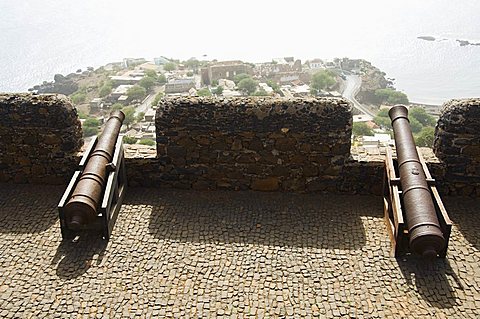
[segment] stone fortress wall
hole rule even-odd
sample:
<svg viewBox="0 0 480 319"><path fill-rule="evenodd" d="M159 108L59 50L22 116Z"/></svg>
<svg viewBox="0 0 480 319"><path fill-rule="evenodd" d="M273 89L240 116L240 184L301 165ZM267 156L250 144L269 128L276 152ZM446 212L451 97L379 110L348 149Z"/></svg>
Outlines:
<svg viewBox="0 0 480 319"><path fill-rule="evenodd" d="M72 175L79 160L78 153L83 144L82 131L76 110L66 98L54 95L0 94L0 182L47 184L62 184L67 182Z"/></svg>
<svg viewBox="0 0 480 319"><path fill-rule="evenodd" d="M157 144L157 154L166 163L162 183L189 188L212 189L216 188L273 191L277 190L292 191L316 190L319 184L327 185L341 176L345 162L349 159L351 127L352 127L350 104L340 99L295 99L291 100L254 98L215 99L211 98L180 98L164 101L159 107L156 118Z"/></svg>
<svg viewBox="0 0 480 319"><path fill-rule="evenodd" d="M127 155L127 172L130 186L138 186L208 190L213 189L309 192L382 193L383 163L381 159L376 161L358 161L350 154L351 118L351 104L340 98L279 99L263 98L194 98L181 97L163 100L157 111L156 120L157 138L156 155ZM48 184L66 183L72 175L80 158L79 150L83 143L77 112L65 98L51 95L3 94L0 98L0 182ZM439 160L428 162L429 166L442 194L480 196L480 99L451 100L446 104L437 125L434 151Z"/></svg>

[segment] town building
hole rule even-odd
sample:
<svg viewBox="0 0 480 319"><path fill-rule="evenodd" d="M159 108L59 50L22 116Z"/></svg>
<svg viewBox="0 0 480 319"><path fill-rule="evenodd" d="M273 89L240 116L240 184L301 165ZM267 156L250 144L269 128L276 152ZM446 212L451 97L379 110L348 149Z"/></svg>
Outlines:
<svg viewBox="0 0 480 319"><path fill-rule="evenodd" d="M154 61L155 65L160 66L166 65L165 64L170 62L169 59L166 58L162 56L160 57L158 57L154 58Z"/></svg>
<svg viewBox="0 0 480 319"><path fill-rule="evenodd" d="M121 76L110 76L110 79L113 81L115 85L133 85L138 83L143 77L143 75L139 76L127 76L123 75Z"/></svg>
<svg viewBox="0 0 480 319"><path fill-rule="evenodd" d="M253 70L252 66L241 61L235 60L237 61L227 61L219 62L209 65L205 68L201 68L201 81L203 85L211 85L214 81L218 81L221 79L226 79L233 80L236 75L244 73L246 74L253 75Z"/></svg>
<svg viewBox="0 0 480 319"><path fill-rule="evenodd" d="M165 84L165 93L179 93L188 92L191 88L195 88L195 82L194 78L184 78L182 79L174 79L167 81L169 82Z"/></svg>
<svg viewBox="0 0 480 319"><path fill-rule="evenodd" d="M324 69L325 67L324 62L320 59L312 59L314 60L307 61L306 64L311 70L315 70Z"/></svg>

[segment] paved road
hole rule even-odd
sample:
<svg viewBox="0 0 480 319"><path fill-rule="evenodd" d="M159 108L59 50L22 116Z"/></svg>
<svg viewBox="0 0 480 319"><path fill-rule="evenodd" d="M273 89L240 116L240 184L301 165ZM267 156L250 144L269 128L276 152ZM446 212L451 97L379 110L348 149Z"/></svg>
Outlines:
<svg viewBox="0 0 480 319"><path fill-rule="evenodd" d="M136 108L135 113L135 117L139 113L141 112L146 113L146 111L150 108L153 101L158 92L163 92L165 88L165 86L161 86L156 88L155 88L154 92L147 96L141 104L137 107Z"/></svg>
<svg viewBox="0 0 480 319"><path fill-rule="evenodd" d="M362 78L357 75L347 75L346 78L346 84L343 94L342 92L342 96L349 100L353 103L354 107L361 111L363 113L370 116L374 117L376 115L367 108L358 102L355 98L356 95L360 89L362 81L361 79Z"/></svg>

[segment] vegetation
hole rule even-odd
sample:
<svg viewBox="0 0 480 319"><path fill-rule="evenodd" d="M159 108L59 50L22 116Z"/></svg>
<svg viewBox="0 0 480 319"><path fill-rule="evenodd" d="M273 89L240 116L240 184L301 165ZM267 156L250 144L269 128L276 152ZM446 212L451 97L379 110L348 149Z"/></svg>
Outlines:
<svg viewBox="0 0 480 319"><path fill-rule="evenodd" d="M252 96L269 96L269 94L262 88L260 88L260 89L253 93Z"/></svg>
<svg viewBox="0 0 480 319"><path fill-rule="evenodd" d="M134 85L134 86L128 89L127 91L127 95L133 100L139 100L143 99L146 95L147 92L145 88L141 86L137 85Z"/></svg>
<svg viewBox="0 0 480 319"><path fill-rule="evenodd" d="M98 119L94 118L88 118L84 121L83 126L96 127L100 126L100 121Z"/></svg>
<svg viewBox="0 0 480 319"><path fill-rule="evenodd" d="M434 118L430 115L426 113L425 109L424 109L420 107L414 107L409 110L409 118L413 117L414 118L424 126L435 126L436 122Z"/></svg>
<svg viewBox="0 0 480 319"><path fill-rule="evenodd" d="M357 123L353 123L352 132L353 135L356 136L373 136L374 134L373 130L365 123L363 122L355 122Z"/></svg>
<svg viewBox="0 0 480 319"><path fill-rule="evenodd" d="M83 133L85 137L94 136L92 135L97 135L99 130L98 127L93 127L85 126L81 129L83 129Z"/></svg>
<svg viewBox="0 0 480 319"><path fill-rule="evenodd" d="M101 85L99 89L98 95L102 98L110 94L113 88L113 82L109 80L109 81L106 82L102 84Z"/></svg>
<svg viewBox="0 0 480 319"><path fill-rule="evenodd" d="M429 126L427 127L423 127L421 131L415 136L415 142L417 146L422 147L433 147L434 137L435 130L434 127Z"/></svg>
<svg viewBox="0 0 480 319"><path fill-rule="evenodd" d="M389 109L381 109L376 115L373 120L378 126L385 128L391 129L391 121L388 114Z"/></svg>
<svg viewBox="0 0 480 319"><path fill-rule="evenodd" d="M213 91L214 94L218 95L222 95L223 93L224 88L221 86L217 86Z"/></svg>
<svg viewBox="0 0 480 319"><path fill-rule="evenodd" d="M136 138L128 136L123 136L123 142L126 144L136 144L137 140Z"/></svg>
<svg viewBox="0 0 480 319"><path fill-rule="evenodd" d="M91 136L98 134L100 123L100 122L98 119L94 118L87 118L83 123L82 127L84 136L86 137Z"/></svg>
<svg viewBox="0 0 480 319"><path fill-rule="evenodd" d="M241 73L236 75L235 75L233 80L237 86L243 79L251 78L251 76L245 73ZM218 86L218 83L217 84Z"/></svg>
<svg viewBox="0 0 480 319"><path fill-rule="evenodd" d="M169 63L166 63L163 67L164 70L168 72L172 71L176 69L176 64L172 62L167 62Z"/></svg>
<svg viewBox="0 0 480 319"><path fill-rule="evenodd" d="M409 101L407 95L401 92L395 90L391 88L388 88L384 89L377 89L375 92L375 96L379 99L379 103L381 104L386 103L391 105L400 104L409 104Z"/></svg>
<svg viewBox="0 0 480 319"><path fill-rule="evenodd" d="M152 107L153 106L159 105L158 104L161 99L162 97L163 99L164 93L162 92L158 92L154 99L152 103Z"/></svg>
<svg viewBox="0 0 480 319"><path fill-rule="evenodd" d="M197 94L199 96L211 96L212 94L208 88L203 88L199 90L198 89Z"/></svg>
<svg viewBox="0 0 480 319"><path fill-rule="evenodd" d="M155 142L153 140L149 139L141 139L139 142L139 144L151 146L154 146L155 144Z"/></svg>
<svg viewBox="0 0 480 319"><path fill-rule="evenodd" d="M310 85L312 93L313 93L317 94L319 91L330 87L336 83L335 76L335 75L332 71L328 70L321 70L313 75L311 82L311 85Z"/></svg>
<svg viewBox="0 0 480 319"><path fill-rule="evenodd" d="M111 111L117 110L121 110L124 106L124 105L120 103L116 103L112 105L110 109L111 109Z"/></svg>
<svg viewBox="0 0 480 319"><path fill-rule="evenodd" d="M145 113L143 112L139 112L135 118L135 121L138 122L142 121L145 115Z"/></svg>
<svg viewBox="0 0 480 319"><path fill-rule="evenodd" d="M156 75L154 79L154 77L147 76L143 78L138 82L138 85L144 88L147 92L151 90L151 89L156 83Z"/></svg>
<svg viewBox="0 0 480 319"><path fill-rule="evenodd" d="M127 126L127 129L129 129L131 124L133 124L135 121L135 115L134 117L135 109L131 106L130 106L123 108L122 111L125 115L125 118L123 124Z"/></svg>
<svg viewBox="0 0 480 319"><path fill-rule="evenodd" d="M74 104L79 104L85 102L86 98L86 94L85 92L77 91L71 95L71 99Z"/></svg>
<svg viewBox="0 0 480 319"><path fill-rule="evenodd" d="M78 114L79 118L82 119L87 119L88 115L85 113L81 111L79 111Z"/></svg>
<svg viewBox="0 0 480 319"><path fill-rule="evenodd" d="M146 70L145 72L145 76L148 77L155 79L157 78L157 72L153 70Z"/></svg>
<svg viewBox="0 0 480 319"><path fill-rule="evenodd" d="M255 92L258 85L257 81L253 80L252 78L248 76L249 77L244 78L238 83L237 87L242 91L250 95L254 92Z"/></svg>
<svg viewBox="0 0 480 319"><path fill-rule="evenodd" d="M164 84L168 81L167 80L164 74L159 74L157 78L158 83L160 84Z"/></svg>
<svg viewBox="0 0 480 319"><path fill-rule="evenodd" d="M195 71L201 66L201 62L194 58L192 58L188 60L183 62L184 65L191 69Z"/></svg>
<svg viewBox="0 0 480 319"><path fill-rule="evenodd" d="M415 107L417 108L410 108L409 113L409 118L411 130L414 135L415 141L418 146L432 147L434 138L434 126L436 122L435 118L428 114L426 112L423 108ZM375 123L380 126L391 130L391 121L388 115L388 109L381 109L377 114L374 119Z"/></svg>
<svg viewBox="0 0 480 319"><path fill-rule="evenodd" d="M274 91L274 92L279 94L281 93L280 86L278 84L271 80L266 81L267 85L271 87Z"/></svg>

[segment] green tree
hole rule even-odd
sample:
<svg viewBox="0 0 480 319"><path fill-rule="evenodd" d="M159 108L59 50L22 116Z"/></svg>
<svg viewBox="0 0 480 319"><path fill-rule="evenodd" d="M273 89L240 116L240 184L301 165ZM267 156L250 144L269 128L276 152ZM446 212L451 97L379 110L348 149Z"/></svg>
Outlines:
<svg viewBox="0 0 480 319"><path fill-rule="evenodd" d="M224 88L222 86L218 86L214 89L213 93L217 95L222 95Z"/></svg>
<svg viewBox="0 0 480 319"><path fill-rule="evenodd" d="M391 121L388 114L389 109L381 109L376 115L373 120L374 122L375 123L381 127L387 128L391 129Z"/></svg>
<svg viewBox="0 0 480 319"><path fill-rule="evenodd" d="M334 84L336 83L335 76L334 78L334 73L328 70L321 70L313 75L311 82L310 87L318 93L318 91L328 88Z"/></svg>
<svg viewBox="0 0 480 319"><path fill-rule="evenodd" d="M117 110L121 110L124 106L124 105L120 103L116 103L112 105L110 109L112 111Z"/></svg>
<svg viewBox="0 0 480 319"><path fill-rule="evenodd" d="M154 99L153 103L152 101L152 106L157 106L159 102L164 95L164 93L162 92L158 92Z"/></svg>
<svg viewBox="0 0 480 319"><path fill-rule="evenodd" d="M94 118L88 118L84 121L83 126L93 127L97 127L100 126L100 121L98 119Z"/></svg>
<svg viewBox="0 0 480 319"><path fill-rule="evenodd" d="M139 112L135 118L135 121L138 122L142 121L144 119L145 113L143 112Z"/></svg>
<svg viewBox="0 0 480 319"><path fill-rule="evenodd" d="M374 134L373 130L365 123L363 122L355 122L354 124L353 122L352 133L355 136L373 136Z"/></svg>
<svg viewBox="0 0 480 319"><path fill-rule="evenodd" d="M433 126L437 123L436 122L434 117L426 113L425 109L424 109L420 107L409 108L409 118L414 118L420 122L423 126Z"/></svg>
<svg viewBox="0 0 480 319"><path fill-rule="evenodd" d="M422 147L433 147L434 138L435 130L433 127L429 126L427 127L423 127L421 131L417 134L415 136L415 142L417 146Z"/></svg>
<svg viewBox="0 0 480 319"><path fill-rule="evenodd" d="M143 78L138 82L138 85L146 89L147 92L150 91L153 86L154 86L156 82L155 78L149 77L147 76Z"/></svg>
<svg viewBox="0 0 480 319"><path fill-rule="evenodd" d="M159 74L157 78L158 83L163 84L164 84L168 81L167 80L164 74Z"/></svg>
<svg viewBox="0 0 480 319"><path fill-rule="evenodd" d="M94 136L92 135L97 135L99 130L98 131L98 127L95 127L85 126L81 129L83 129L83 133L85 137Z"/></svg>
<svg viewBox="0 0 480 319"><path fill-rule="evenodd" d="M127 91L127 95L133 100L140 100L144 98L146 94L146 90L145 88L138 85L134 85L134 86L128 89Z"/></svg>
<svg viewBox="0 0 480 319"><path fill-rule="evenodd" d="M213 86L218 86L219 82L218 84L218 80L213 80L211 84Z"/></svg>
<svg viewBox="0 0 480 319"><path fill-rule="evenodd" d="M380 101L380 103L387 103L391 105L400 104L409 104L408 98L406 94L403 93L390 88L387 88L383 89L378 89L375 91L375 95Z"/></svg>
<svg viewBox="0 0 480 319"><path fill-rule="evenodd" d="M122 111L125 115L125 120L124 118L123 124L127 126L127 129L129 129L131 124L134 123L135 119L135 110L133 107L129 106L124 108L123 107Z"/></svg>
<svg viewBox="0 0 480 319"><path fill-rule="evenodd" d="M410 117L409 116L409 120L412 133L418 133L422 130L423 126L416 118Z"/></svg>
<svg viewBox="0 0 480 319"><path fill-rule="evenodd" d="M253 96L269 96L269 94L262 88L258 89L260 90L255 91L252 95Z"/></svg>
<svg viewBox="0 0 480 319"><path fill-rule="evenodd" d="M199 90L198 89L197 94L199 96L211 96L212 94L208 88L203 88Z"/></svg>
<svg viewBox="0 0 480 319"><path fill-rule="evenodd" d="M256 81L249 77L242 79L237 85L240 90L250 95L256 90L258 84L257 81Z"/></svg>
<svg viewBox="0 0 480 319"><path fill-rule="evenodd" d="M163 67L164 70L168 72L172 71L176 69L176 64L172 62L167 62L169 63L166 63Z"/></svg>
<svg viewBox="0 0 480 319"><path fill-rule="evenodd" d="M86 99L86 93L77 91L71 95L71 99L74 104L78 104L83 103Z"/></svg>
<svg viewBox="0 0 480 319"><path fill-rule="evenodd" d="M99 97L105 97L111 93L112 89L113 88L103 85L105 86L102 86L99 90Z"/></svg>
<svg viewBox="0 0 480 319"><path fill-rule="evenodd" d="M274 91L274 92L279 93L281 92L280 88L278 84L271 80L267 80L267 85L271 87Z"/></svg>
<svg viewBox="0 0 480 319"><path fill-rule="evenodd" d="M236 75L235 75L233 80L237 86L243 79L250 78L251 78L251 76L245 73L240 73Z"/></svg>
<svg viewBox="0 0 480 319"><path fill-rule="evenodd" d="M146 70L145 72L145 76L148 77L155 79L157 79L157 72L153 70Z"/></svg>
<svg viewBox="0 0 480 319"><path fill-rule="evenodd" d="M87 119L88 117L89 116L85 113L81 111L78 112L78 117L81 119Z"/></svg>
<svg viewBox="0 0 480 319"><path fill-rule="evenodd" d="M113 82L110 80L109 80L104 83L102 82L98 93L99 97L104 97L110 94L113 88Z"/></svg>
<svg viewBox="0 0 480 319"><path fill-rule="evenodd" d="M123 136L123 142L126 144L136 144L137 140L136 138L128 136Z"/></svg>
<svg viewBox="0 0 480 319"><path fill-rule="evenodd" d="M195 74L193 72L189 71L189 73L188 71L186 75L189 77L191 77Z"/></svg>
<svg viewBox="0 0 480 319"><path fill-rule="evenodd" d="M197 70L200 65L200 61L194 58L192 58L182 63L189 68L193 70Z"/></svg>
<svg viewBox="0 0 480 319"><path fill-rule="evenodd" d="M139 144L151 146L154 146L155 144L156 143L152 140L148 139L141 139L139 142Z"/></svg>

